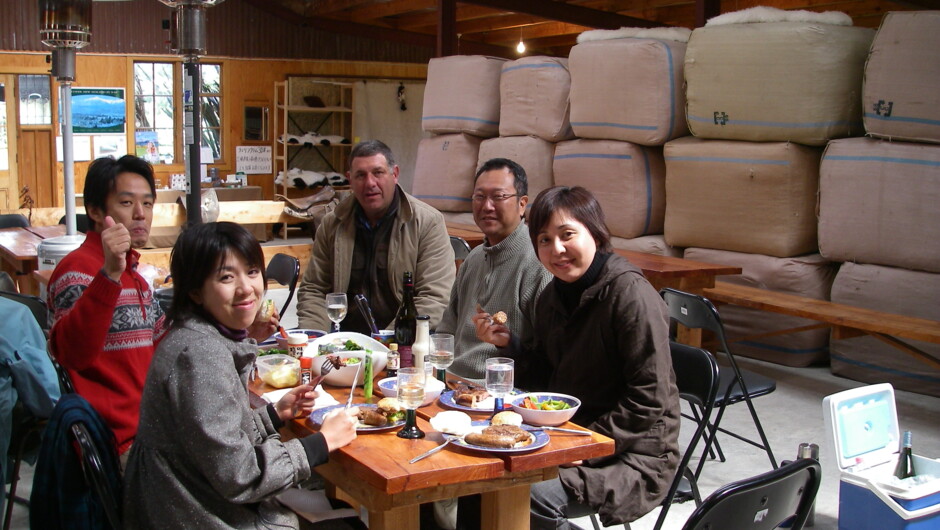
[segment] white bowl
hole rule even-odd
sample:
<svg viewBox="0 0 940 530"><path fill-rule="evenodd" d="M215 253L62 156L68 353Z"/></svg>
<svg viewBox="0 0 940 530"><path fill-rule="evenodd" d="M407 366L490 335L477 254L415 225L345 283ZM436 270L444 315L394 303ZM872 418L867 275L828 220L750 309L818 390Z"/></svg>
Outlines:
<svg viewBox="0 0 940 530"><path fill-rule="evenodd" d="M510 403L513 411L521 415L525 424L544 426L558 426L570 420L575 414L580 406L581 402L578 398L569 395L551 392L534 392L511 397ZM571 407L563 410L536 410L523 407L522 403L527 396L534 401L542 402L548 399L567 402Z"/></svg>
<svg viewBox="0 0 940 530"><path fill-rule="evenodd" d="M435 378L427 378L425 386L425 395L424 400L421 406L426 406L438 399L445 387L443 382ZM397 397L397 378L393 377L389 377L383 379L378 382L378 386L381 393L387 397Z"/></svg>
<svg viewBox="0 0 940 530"><path fill-rule="evenodd" d="M326 344L336 341L352 340L359 345L372 351L373 374L381 373L386 367L388 350L384 345L368 336L353 332L338 332L325 335L316 339L307 346L304 356L313 358L312 371L319 376L321 372L321 367L327 356L318 354L320 344ZM358 369L359 375L357 385L363 384L365 376L364 369L359 370L358 364L332 369L323 379L324 383L337 386L352 386ZM361 359L365 356L365 351L340 351L333 354L345 358L355 357Z"/></svg>

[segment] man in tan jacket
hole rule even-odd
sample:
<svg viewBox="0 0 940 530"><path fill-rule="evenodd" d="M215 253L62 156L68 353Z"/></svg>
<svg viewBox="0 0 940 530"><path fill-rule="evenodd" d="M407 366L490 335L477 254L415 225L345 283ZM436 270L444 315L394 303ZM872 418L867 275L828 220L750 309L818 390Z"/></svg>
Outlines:
<svg viewBox="0 0 940 530"><path fill-rule="evenodd" d="M453 252L442 213L406 193L398 186L399 168L389 147L376 139L355 144L350 154L348 176L353 194L342 201L335 210L324 217L316 233L311 258L298 290L298 319L300 327L327 330L331 323L326 314L325 295L334 292L347 293L349 310L341 325L343 330L369 334L369 326L353 302L355 294L364 294L368 299L378 328L393 328L395 315L401 302L403 272L410 271L414 275L415 298L418 313L431 316L431 328L436 327L448 302L456 271Z"/></svg>

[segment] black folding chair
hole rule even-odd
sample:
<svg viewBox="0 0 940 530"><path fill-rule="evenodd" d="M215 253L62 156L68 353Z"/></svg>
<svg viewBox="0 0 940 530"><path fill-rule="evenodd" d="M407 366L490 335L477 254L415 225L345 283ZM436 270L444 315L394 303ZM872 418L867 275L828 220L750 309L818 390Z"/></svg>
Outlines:
<svg viewBox="0 0 940 530"><path fill-rule="evenodd" d="M460 237L451 235L450 238L450 242L455 255L455 260L465 260L471 249L467 241Z"/></svg>
<svg viewBox="0 0 940 530"><path fill-rule="evenodd" d="M274 255L268 264L266 270L266 275L268 279L272 279L289 288L289 293L285 303L279 313L283 317L294 295L296 287L300 274L300 264L298 258L283 253L279 253Z"/></svg>
<svg viewBox="0 0 940 530"><path fill-rule="evenodd" d="M676 384L681 398L700 408L707 417L711 414L719 387L719 368L713 356L706 350L671 341L670 346L673 367L676 377ZM688 465L706 428L706 422L696 422L697 426L682 456L675 476L666 495L661 504L662 508L653 529L658 530L662 528L672 502L682 502L692 497L698 506L702 503L695 475ZM591 514L591 522L596 530L600 528L595 515ZM624 528L630 529L630 525L625 523Z"/></svg>
<svg viewBox="0 0 940 530"><path fill-rule="evenodd" d="M730 529L769 530L788 524L791 530L801 530L804 526L812 508L821 480L821 465L814 459L800 459L786 464L769 472L723 486L710 495L692 514L684 525L683 530Z"/></svg>
<svg viewBox="0 0 940 530"><path fill-rule="evenodd" d="M24 228L30 226L29 219L21 214L0 214L0 228L12 228L19 227Z"/></svg>
<svg viewBox="0 0 940 530"><path fill-rule="evenodd" d="M91 221L87 214L76 214L76 230L81 233L87 233L91 226ZM59 220L57 224L62 225L66 225L66 217L62 216Z"/></svg>
<svg viewBox="0 0 940 530"><path fill-rule="evenodd" d="M777 463L751 399L772 393L776 388L776 382L772 379L750 371L740 369L727 344L720 316L714 305L703 297L669 288L665 288L659 292L667 303L670 319L688 328L709 330L715 334L730 366L719 368L720 377L719 392L715 405L719 408L714 421L710 423L710 417L701 413L700 409L694 406L692 419L708 424L710 433L706 438L706 442L702 457L695 472L695 478L699 477L705 462L713 446L721 462L726 460L717 440L717 432L722 432L765 451L769 458L773 468L777 468ZM760 443L720 427L720 423L727 406L742 402L746 403L760 439Z"/></svg>
<svg viewBox="0 0 940 530"><path fill-rule="evenodd" d="M113 477L109 478L104 466L99 448L94 444L86 426L81 420L71 425L71 432L78 445L79 453L86 482L96 496L103 508L109 523L114 530L122 528L121 520L120 491L115 489ZM100 449L114 451L113 447L109 448L104 447ZM117 459L116 453L113 457Z"/></svg>

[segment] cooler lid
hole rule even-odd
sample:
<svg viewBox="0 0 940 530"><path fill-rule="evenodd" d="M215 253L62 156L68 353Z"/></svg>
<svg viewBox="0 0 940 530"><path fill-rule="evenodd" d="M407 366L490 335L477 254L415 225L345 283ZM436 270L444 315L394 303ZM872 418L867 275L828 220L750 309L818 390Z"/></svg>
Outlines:
<svg viewBox="0 0 940 530"><path fill-rule="evenodd" d="M899 431L893 386L887 383L855 388L824 397L823 408L827 436L832 442L840 468L844 470L860 470L895 460L894 456L899 450Z"/></svg>

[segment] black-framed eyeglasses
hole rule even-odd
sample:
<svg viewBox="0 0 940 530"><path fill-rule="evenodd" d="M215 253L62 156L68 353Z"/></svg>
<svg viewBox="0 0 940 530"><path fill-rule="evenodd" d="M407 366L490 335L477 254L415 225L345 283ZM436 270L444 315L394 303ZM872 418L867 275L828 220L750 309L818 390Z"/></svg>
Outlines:
<svg viewBox="0 0 940 530"><path fill-rule="evenodd" d="M516 194L501 194L487 195L480 193L478 193L471 196L472 201L476 203L484 203L488 199L492 200L494 204L503 202L511 198L519 196Z"/></svg>

